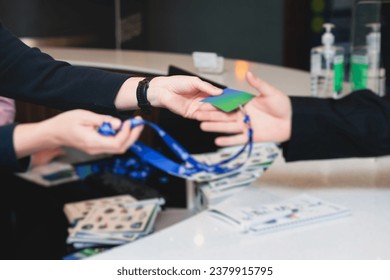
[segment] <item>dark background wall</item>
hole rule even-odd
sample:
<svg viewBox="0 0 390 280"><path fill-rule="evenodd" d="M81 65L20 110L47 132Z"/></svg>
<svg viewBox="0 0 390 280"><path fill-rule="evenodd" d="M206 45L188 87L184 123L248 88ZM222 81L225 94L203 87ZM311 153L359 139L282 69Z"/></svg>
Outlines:
<svg viewBox="0 0 390 280"><path fill-rule="evenodd" d="M145 39L142 44L135 47L149 50L168 51L183 53L190 53L194 51L210 51L217 52L226 57L246 59L279 65L283 64L285 0L264 1L252 0L188 0L184 1L174 0L122 0L122 8L141 12L143 17L143 29L142 35ZM18 36L23 37L83 36L88 39L81 43L74 42L80 46L110 48L115 46L115 17L114 0L0 0L0 15L5 24L11 28ZM310 0L295 0L299 2L308 4Z"/></svg>
<svg viewBox="0 0 390 280"><path fill-rule="evenodd" d="M138 49L185 53L196 51L212 51L229 58L243 59L307 70L309 69L309 55L311 47L320 44L320 38L323 31L322 22L331 21L336 24L336 41L343 44L349 40L352 4L357 0L277 0L269 1L247 0L95 0L0 0L0 17L18 36L23 37L44 39L51 38L67 38L67 41L59 40L43 41L47 44L87 47ZM115 20L115 3L120 3L122 26L122 39L130 37L128 41L118 45L116 33L121 23ZM123 28L130 25L134 27Z"/></svg>
<svg viewBox="0 0 390 280"><path fill-rule="evenodd" d="M226 57L244 59L281 65L283 61L283 14L284 0L267 1L249 0L242 1L230 0L185 1L178 0L148 0L148 32L147 37L149 49L165 51L171 51L185 53L190 53L194 51L203 51L216 52Z"/></svg>
<svg viewBox="0 0 390 280"><path fill-rule="evenodd" d="M114 20L115 16L114 7L114 1L108 0L4 0L0 0L0 15L1 19L18 37L31 38L50 39L57 38L57 42L68 45L99 47L111 48L115 47L115 29ZM69 40L59 40L59 38L68 38Z"/></svg>

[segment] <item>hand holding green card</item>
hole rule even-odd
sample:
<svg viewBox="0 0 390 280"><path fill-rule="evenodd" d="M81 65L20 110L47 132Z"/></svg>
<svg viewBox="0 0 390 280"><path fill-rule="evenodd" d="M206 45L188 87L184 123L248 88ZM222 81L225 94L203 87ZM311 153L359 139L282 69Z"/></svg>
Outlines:
<svg viewBox="0 0 390 280"><path fill-rule="evenodd" d="M222 94L218 96L214 96L208 97L200 101L205 102L207 102L211 104L221 110L228 113L233 111L237 109L239 106L243 105L252 99L255 95L245 92L236 90L229 88L225 88Z"/></svg>

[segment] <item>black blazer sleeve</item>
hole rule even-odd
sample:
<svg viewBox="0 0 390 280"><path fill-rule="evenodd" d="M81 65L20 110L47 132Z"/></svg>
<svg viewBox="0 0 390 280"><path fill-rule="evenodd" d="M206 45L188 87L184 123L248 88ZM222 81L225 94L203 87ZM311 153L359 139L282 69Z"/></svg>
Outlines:
<svg viewBox="0 0 390 280"><path fill-rule="evenodd" d="M129 76L122 74L98 70L90 68L72 66L66 62L54 60L51 56L41 52L38 48L31 48L26 45L5 28L0 21L0 95L39 104L63 110L79 108L86 109L101 113L106 113L117 114L113 102L120 87Z"/></svg>
<svg viewBox="0 0 390 280"><path fill-rule="evenodd" d="M21 159L17 159L13 144L13 139L12 135L16 124L10 124L8 125L0 126L0 172L20 172L25 171L28 167L30 163L30 157L26 157Z"/></svg>
<svg viewBox="0 0 390 280"><path fill-rule="evenodd" d="M120 115L115 108L114 101L119 88L129 76L117 73L73 66L65 62L56 60L36 48L30 48L22 42L0 23L0 95L29 102L64 110L79 108L106 114ZM13 134L14 126L0 127L0 172L23 171L28 167L29 157L17 161L13 145Z"/></svg>
<svg viewBox="0 0 390 280"><path fill-rule="evenodd" d="M368 90L361 90L352 93L343 98L338 100L330 99L323 99L307 97L291 97L293 114L292 121L292 134L290 140L282 144L283 154L287 161L357 157L370 157L386 155L390 155L390 100L388 96L382 98Z"/></svg>

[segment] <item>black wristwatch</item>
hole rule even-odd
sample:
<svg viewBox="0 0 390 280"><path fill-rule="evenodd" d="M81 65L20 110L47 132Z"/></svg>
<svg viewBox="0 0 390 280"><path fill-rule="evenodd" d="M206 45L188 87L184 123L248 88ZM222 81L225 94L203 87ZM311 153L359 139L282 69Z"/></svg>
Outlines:
<svg viewBox="0 0 390 280"><path fill-rule="evenodd" d="M151 105L147 98L147 91L149 87L149 82L155 77L148 77L140 81L137 87L136 94L138 105L138 106L143 114L151 114Z"/></svg>

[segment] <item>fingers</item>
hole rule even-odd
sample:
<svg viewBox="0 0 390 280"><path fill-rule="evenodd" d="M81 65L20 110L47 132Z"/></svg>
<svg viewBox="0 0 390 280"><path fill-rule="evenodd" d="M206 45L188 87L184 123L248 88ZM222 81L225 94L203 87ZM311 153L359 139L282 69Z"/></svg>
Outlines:
<svg viewBox="0 0 390 280"><path fill-rule="evenodd" d="M111 138L111 142L110 144L113 149L112 153L122 153L126 151L140 136L143 129L143 125L137 126L131 129L131 125L129 121L124 121L121 128L116 135Z"/></svg>
<svg viewBox="0 0 390 280"><path fill-rule="evenodd" d="M197 109L197 111L217 111L220 109L218 109L214 106L211 104L207 102L200 102L202 103Z"/></svg>
<svg viewBox="0 0 390 280"><path fill-rule="evenodd" d="M207 121L224 122L232 122L237 121L238 118L236 113L228 114L220 111L215 110L213 111L199 111L194 114L196 119L200 121Z"/></svg>
<svg viewBox="0 0 390 280"><path fill-rule="evenodd" d="M78 110L78 113L80 113L79 117L82 122L87 125L90 126L100 127L103 123L110 123L113 129L117 130L121 127L122 123L123 122L119 119L115 117L108 115L104 115L84 110ZM76 116L72 116L72 118L74 117ZM68 111L71 112L73 111Z"/></svg>
<svg viewBox="0 0 390 280"><path fill-rule="evenodd" d="M95 127L100 125L104 122L109 122L117 132L114 136L107 136L99 134L94 128L92 138L88 139L89 144L87 150L89 154L109 153L110 154L120 154L126 152L129 147L138 139L143 129L143 126L138 126L132 129L129 121L122 122L118 119L108 116L101 115L95 114L100 117L93 118L93 122Z"/></svg>
<svg viewBox="0 0 390 280"><path fill-rule="evenodd" d="M130 135L126 144L127 148L129 148L134 142L138 140L143 130L144 126L142 125L138 126L137 126L132 129Z"/></svg>
<svg viewBox="0 0 390 280"><path fill-rule="evenodd" d="M102 120L98 122L101 122L97 124L100 126L103 122L107 122L110 123L113 129L118 130L122 125L122 121L119 119L112 116L105 115L101 115L102 119Z"/></svg>
<svg viewBox="0 0 390 280"><path fill-rule="evenodd" d="M214 96L217 95L222 94L223 90L222 88L215 87L215 86L209 83L204 81L199 78L196 78L195 81L196 81L194 85L198 90Z"/></svg>
<svg viewBox="0 0 390 280"><path fill-rule="evenodd" d="M203 131L208 132L228 133L240 133L244 131L246 129L243 127L243 123L233 122L227 123L229 122L202 122L200 126Z"/></svg>
<svg viewBox="0 0 390 280"><path fill-rule="evenodd" d="M123 144L127 150L138 138L139 138L144 127L144 125L139 125L132 128L131 127L131 122L129 121L124 121L122 124L122 129L127 133L123 133L125 134L125 140ZM139 116L136 116L135 119L139 119L139 120L143 119ZM120 136L119 133L116 135Z"/></svg>
<svg viewBox="0 0 390 280"><path fill-rule="evenodd" d="M231 136L227 136L217 137L215 140L215 144L218 146L231 146L245 144L248 140L248 135L244 133L240 134L239 134Z"/></svg>
<svg viewBox="0 0 390 280"><path fill-rule="evenodd" d="M199 116L201 116L205 117L210 113L219 111L218 109L209 103L203 103L199 101L196 101L192 103L186 111L188 113L185 113L181 114L187 118L197 119L198 117L198 114L199 112L203 112L207 114L203 115L205 114L200 114Z"/></svg>

